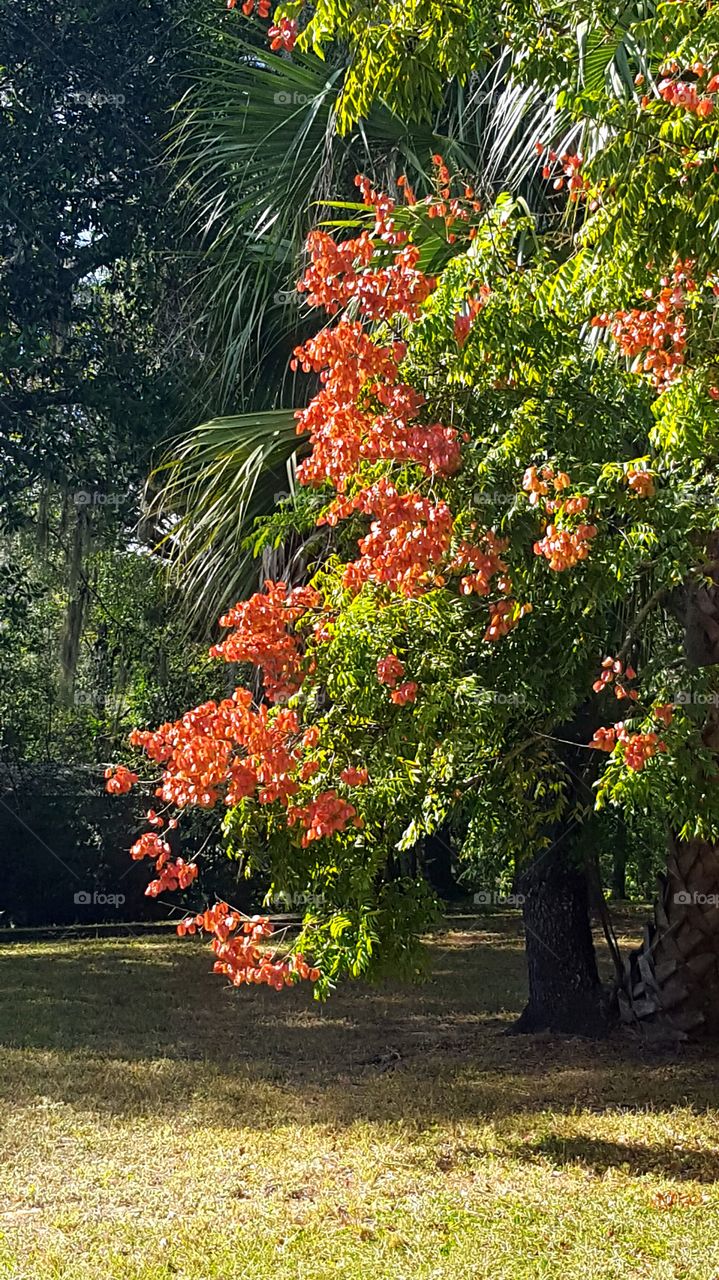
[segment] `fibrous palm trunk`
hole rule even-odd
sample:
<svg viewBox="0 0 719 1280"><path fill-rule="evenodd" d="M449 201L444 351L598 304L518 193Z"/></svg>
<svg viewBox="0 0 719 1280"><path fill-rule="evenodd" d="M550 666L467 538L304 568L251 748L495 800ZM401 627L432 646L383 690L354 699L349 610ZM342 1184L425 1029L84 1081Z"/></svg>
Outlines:
<svg viewBox="0 0 719 1280"><path fill-rule="evenodd" d="M702 841L672 842L666 872L662 877L652 921L645 926L642 946L626 958L623 985L618 995L621 1018L681 1038L699 1034L719 1035L719 849Z"/></svg>
<svg viewBox="0 0 719 1280"><path fill-rule="evenodd" d="M666 871L661 877L652 920L645 927L642 945L626 959L622 984L617 996L622 1019L656 1033L682 1038L704 1035L719 1035L719 846L699 840L682 841L670 836ZM685 597L685 652L689 667L719 666L719 572L716 561L719 535L709 549L713 561L701 586L687 589ZM703 733L704 744L719 751L719 725L716 710L708 716Z"/></svg>

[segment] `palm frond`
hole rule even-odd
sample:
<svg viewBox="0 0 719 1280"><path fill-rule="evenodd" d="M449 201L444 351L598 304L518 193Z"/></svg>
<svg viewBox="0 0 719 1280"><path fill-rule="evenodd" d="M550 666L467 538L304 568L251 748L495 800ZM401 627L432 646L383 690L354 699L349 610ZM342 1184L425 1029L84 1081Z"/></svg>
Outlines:
<svg viewBox="0 0 719 1280"><path fill-rule="evenodd" d="M195 282L195 331L202 336L211 376L219 386L218 402L222 411L237 404L270 409L287 398L286 365L288 350L308 332L299 311L294 283L306 234L331 199L354 196L353 176L361 170L385 188L392 188L400 172L407 172L419 193L431 189L431 154L441 151L456 168L476 174L482 154L484 122L474 106L461 126L454 100L461 91L453 89L435 125L407 125L381 104L346 137L335 133L335 111L345 67L333 67L313 55L294 52L292 60L258 51L238 37L225 37L232 56L216 56L180 102L170 143L180 186L191 210L190 230L201 235L205 257Z"/></svg>
<svg viewBox="0 0 719 1280"><path fill-rule="evenodd" d="M230 405L238 393L262 407L276 406L283 382L275 370L270 394L257 397L258 373L283 335L297 325L297 317L282 291L289 285L292 262L306 230L310 206L320 197L332 132L329 127L341 73L312 58L299 56L291 61L263 52L261 63L253 47L236 38L235 57L216 57L179 105L171 146L182 190L192 211L190 230L200 234L205 247L204 263L195 283L195 330L206 335L204 344L212 370L219 377L219 404Z"/></svg>
<svg viewBox="0 0 719 1280"><path fill-rule="evenodd" d="M294 491L294 458L300 447L293 410L279 410L238 417L221 417L203 424L177 441L172 452L156 470L150 482L161 486L149 502L149 512L158 522L163 534L159 549L165 556L171 573L188 586L189 622L206 626L255 585L257 573L252 556L243 545L255 518L273 509Z"/></svg>

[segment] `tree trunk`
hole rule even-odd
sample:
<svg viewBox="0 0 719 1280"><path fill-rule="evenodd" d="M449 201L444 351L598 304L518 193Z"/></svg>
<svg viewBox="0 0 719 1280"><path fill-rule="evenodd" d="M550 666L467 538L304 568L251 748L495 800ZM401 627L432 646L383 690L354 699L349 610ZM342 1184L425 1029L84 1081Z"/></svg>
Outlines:
<svg viewBox="0 0 719 1280"><path fill-rule="evenodd" d="M653 1035L684 1039L701 1035L719 1036L719 848L700 840L681 841L670 836L666 873L661 876L652 920L645 926L642 945L627 958L617 998L623 1022L638 1024ZM685 656L689 668L719 665L719 533L713 536L707 551L712 560L701 583L688 585L684 593ZM707 717L702 735L705 745L719 754L719 716L714 708Z"/></svg>
<svg viewBox="0 0 719 1280"><path fill-rule="evenodd" d="M49 483L44 477L41 482L41 488L38 500L36 523L36 547L44 558L48 548L49 524Z"/></svg>
<svg viewBox="0 0 719 1280"><path fill-rule="evenodd" d="M645 926L642 946L626 958L622 990L618 993L620 1012L624 1022L640 1024L652 1033L683 1039L691 1035L719 1035L719 851L713 846L700 841L681 842L671 840L666 874L661 877L652 921Z"/></svg>
<svg viewBox="0 0 719 1280"><path fill-rule="evenodd" d="M612 876L611 891L613 899L621 901L625 900L627 895L627 852L626 841L622 838L618 838L614 850L612 864Z"/></svg>
<svg viewBox="0 0 719 1280"><path fill-rule="evenodd" d="M446 901L458 900L464 896L454 877L453 862L453 851L448 829L441 826L435 833L424 838L423 847L423 860L427 879L439 897Z"/></svg>
<svg viewBox="0 0 719 1280"><path fill-rule="evenodd" d="M68 557L68 598L61 641L59 690L61 700L66 707L72 704L87 595L87 585L83 571L89 540L89 525L87 515L83 506L77 506L76 511L76 521Z"/></svg>
<svg viewBox="0 0 719 1280"><path fill-rule="evenodd" d="M529 984L529 1000L514 1030L521 1033L545 1030L553 1032L598 1036L605 1034L608 1025L590 923L587 877L582 867L574 865L565 853L557 850L550 856L540 856L520 877L517 888L524 898L523 911Z"/></svg>

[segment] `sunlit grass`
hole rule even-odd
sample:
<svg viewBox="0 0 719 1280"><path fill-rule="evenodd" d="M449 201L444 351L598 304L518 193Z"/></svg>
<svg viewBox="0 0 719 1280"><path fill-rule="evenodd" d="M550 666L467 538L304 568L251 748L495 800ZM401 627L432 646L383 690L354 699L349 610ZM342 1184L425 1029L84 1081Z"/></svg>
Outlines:
<svg viewBox="0 0 719 1280"><path fill-rule="evenodd" d="M418 990L349 988L321 1009L304 989L277 995L262 988L233 993L209 972L208 952L193 942L146 940L24 945L0 948L0 1078L3 1092L0 1233L0 1276L23 1280L316 1280L335 1277L423 1280L430 1277L699 1280L719 1278L719 1075L716 1058L697 1050L668 1053L623 1040L596 1045L574 1039L506 1037L503 1033L523 1000L523 962L514 923L496 919L479 932L454 933L434 943L433 982Z"/></svg>

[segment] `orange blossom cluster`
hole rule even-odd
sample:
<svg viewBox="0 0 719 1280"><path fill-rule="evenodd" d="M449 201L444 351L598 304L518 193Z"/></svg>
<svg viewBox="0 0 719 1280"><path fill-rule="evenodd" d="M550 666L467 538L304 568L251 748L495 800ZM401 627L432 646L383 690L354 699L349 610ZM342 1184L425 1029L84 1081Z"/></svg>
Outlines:
<svg viewBox="0 0 719 1280"><path fill-rule="evenodd" d="M563 498L558 496L549 497L551 484L557 496L571 485L570 477L564 472L555 473L552 467L547 465L540 470L533 466L526 469L523 481L523 490L529 494L530 505L536 506L541 505L546 513L557 513L560 518L571 517L584 513L588 506L588 497L584 495ZM596 526L583 523L571 530L549 522L544 537L533 544L535 554L542 555L547 559L552 570L559 572L572 568L588 557L590 540L598 534Z"/></svg>
<svg viewBox="0 0 719 1280"><path fill-rule="evenodd" d="M456 429L439 424L423 425L416 421L424 399L399 379L399 362L404 358L405 346L397 341L384 347L374 342L359 323L342 320L333 328L324 330L294 351L293 367L320 374L321 388L306 409L297 412L298 432L309 432L313 452L297 471L301 484L319 486L328 481L342 493L361 460L374 461L382 459L416 462L429 474L453 472L460 464L460 453Z"/></svg>
<svg viewBox="0 0 719 1280"><path fill-rule="evenodd" d="M243 921L243 917L224 902L219 902L212 908L193 917L189 917L178 924L177 931L180 936L192 935L200 931L213 935L212 948L217 958L213 967L215 972L225 974L233 985L266 984L277 990L293 984L295 978L317 981L320 971L309 966L300 954L281 960L262 949L263 942L273 934L273 925L267 918L257 915Z"/></svg>
<svg viewBox="0 0 719 1280"><path fill-rule="evenodd" d="M301 483L319 485L331 482L339 496L319 519L331 526L357 512L371 518L370 530L359 543L360 558L345 568L344 585L355 591L368 581L382 583L408 597L447 581L439 572L451 553L454 521L446 501L433 501L418 492L401 494L385 476L372 486L344 497L361 461L413 461L428 474L450 474L461 464L457 430L436 423L426 426L417 422L424 398L399 378L399 365L406 354L402 342L379 345L358 322L341 318L335 326L317 335L295 351L293 366L320 375L321 388L306 410L298 413L298 430L310 433L312 453L300 468ZM364 283L375 277L369 266L374 249L367 233L355 240L338 244L323 233L312 233L308 243L311 261L303 282L313 302L334 314L351 298L357 298L367 319L378 315L370 298L369 306L362 305ZM472 569L460 582L463 593L487 594L491 577L506 570L489 533L478 547L462 543L450 567ZM401 267L400 275L382 278L382 315L414 314L416 274L405 266L412 245L405 245L395 256ZM393 203L373 190L365 178L358 179L365 201L375 208L375 230L384 240L396 239ZM483 285L467 305L470 321L484 303L490 291ZM506 576L498 581L499 591L508 589ZM421 290L424 295L435 283L425 280ZM402 276L410 278L408 287L401 284Z"/></svg>
<svg viewBox="0 0 719 1280"><path fill-rule="evenodd" d="M549 180L554 174L553 188L558 191L562 190L566 184L570 202L575 202L589 190L589 183L580 172L583 161L582 155L565 152L560 156L554 149L547 149L546 158L542 168L542 175L545 180ZM543 156L545 152L545 145L538 140L534 145L538 156ZM562 172L557 173L557 164Z"/></svg>
<svg viewBox="0 0 719 1280"><path fill-rule="evenodd" d="M377 662L377 673L379 681L389 688L391 701L397 705L405 705L416 700L418 689L417 682L409 681L397 685L405 671L405 667L401 660L394 654L388 654Z"/></svg>
<svg viewBox="0 0 719 1280"><path fill-rule="evenodd" d="M298 33L298 24L297 20L280 17L267 31L271 51L291 52L295 45ZM245 0L241 7L243 14L247 17L251 17L256 10L259 19L269 19L271 11L271 0ZM238 0L226 0L226 7L231 10L237 7Z"/></svg>
<svg viewBox="0 0 719 1280"><path fill-rule="evenodd" d="M157 897L160 892L182 890L188 888L198 875L198 869L196 863L187 863L181 858L173 859L170 844L154 832L145 832L131 847L130 853L132 860L139 860L148 857L155 858L155 868L158 873L158 878L150 882L145 891L147 896Z"/></svg>
<svg viewBox="0 0 719 1280"><path fill-rule="evenodd" d="M259 18L266 19L270 17L271 9L271 0L256 0L245 0L241 7L245 16L250 17L256 10ZM235 9L239 0L227 0L226 7L229 9Z"/></svg>
<svg viewBox="0 0 719 1280"><path fill-rule="evenodd" d="M271 701L283 701L298 689L302 682L302 650L297 636L289 629L321 602L320 594L307 585L289 590L284 582L274 582L267 580L263 593L257 593L248 600L238 603L220 619L220 626L232 629L228 637L210 649L211 656L224 658L228 662L248 662L262 671L265 693Z"/></svg>
<svg viewBox="0 0 719 1280"><path fill-rule="evenodd" d="M361 314L368 320L382 320L400 314L415 320L421 305L436 287L436 279L417 270L420 252L417 246L407 243L394 254L389 265L371 268L375 246L369 233L364 231L355 239L337 242L326 231L314 230L308 235L307 246L310 262L297 290L308 293L307 303L313 307L321 306L332 316L353 299L357 300Z"/></svg>
<svg viewBox="0 0 719 1280"><path fill-rule="evenodd" d="M715 102L712 96L719 90L719 75L711 74L702 62L695 62L689 69L694 80L685 80L686 72L681 73L677 63L673 63L665 69L666 74L657 87L658 95L669 105L679 107L703 120L714 114ZM650 98L646 96L642 98L642 106L649 106ZM706 81L704 87L700 88L701 81Z"/></svg>
<svg viewBox="0 0 719 1280"><path fill-rule="evenodd" d="M210 701L154 731L133 731L130 740L132 745L142 748L150 759L163 766L162 777L156 793L162 800L179 808L197 807L211 808L223 797L226 804L235 805L243 798L256 795L259 803L268 804L277 800L286 805L299 788L295 777L302 755L298 717L294 711L282 707L273 714L265 704L254 710L250 691L239 687L231 697L218 702Z"/></svg>
<svg viewBox="0 0 719 1280"><path fill-rule="evenodd" d="M296 20L283 17L268 29L268 38L270 42L270 50L275 51L281 50L291 52L297 40L298 24Z"/></svg>
<svg viewBox="0 0 719 1280"><path fill-rule="evenodd" d="M395 654L388 654L383 658L378 660L376 669L379 681L393 689L406 670L404 664Z"/></svg>
<svg viewBox="0 0 719 1280"><path fill-rule="evenodd" d="M357 828L363 827L363 822L352 805L338 796L336 790L329 790L322 793L303 807L292 807L288 810L287 819L288 826L293 826L299 823L303 829L301 840L302 848L306 847L313 841L321 839L336 832L343 832L350 822Z"/></svg>
<svg viewBox="0 0 719 1280"><path fill-rule="evenodd" d="M416 491L401 495L387 477L383 477L373 485L350 498L336 501L327 520L332 523L356 510L373 517L368 534L358 542L362 557L346 566L343 581L347 588L358 592L365 582L383 583L404 596L416 595L433 584L432 571L447 557L451 543L454 521L448 505L442 500L433 502Z"/></svg>
<svg viewBox="0 0 719 1280"><path fill-rule="evenodd" d="M632 468L627 472L626 477L628 487L634 497L641 498L646 498L654 496L656 490L653 477L648 471L640 469Z"/></svg>
<svg viewBox="0 0 719 1280"><path fill-rule="evenodd" d="M109 767L105 770L106 790L109 794L125 794L129 793L132 787L138 780L138 775L129 770L126 766L120 765L115 768Z"/></svg>
<svg viewBox="0 0 719 1280"><path fill-rule="evenodd" d="M492 294L489 285L484 284L479 287L479 294L468 298L462 310L454 318L454 336L459 348L463 346L471 330L473 321L486 304Z"/></svg>
<svg viewBox="0 0 719 1280"><path fill-rule="evenodd" d="M687 331L685 317L686 293L695 291L696 285L691 277L691 262L679 262L671 277L662 278L662 288L655 300L651 290L646 291L646 300L654 300L654 307L647 310L635 309L596 316L592 320L593 326L607 328L625 356L634 361L634 367L646 374L657 390L663 391L678 379L685 361Z"/></svg>
<svg viewBox="0 0 719 1280"><path fill-rule="evenodd" d="M615 682L614 692L617 699L621 700L625 698L635 701L639 698L636 689L627 689L626 682L636 680L636 672L631 665L624 666L620 659L608 656L603 659L600 677L593 683L593 689L597 694Z"/></svg>
<svg viewBox="0 0 719 1280"><path fill-rule="evenodd" d="M491 604L489 608L490 616L490 622L484 636L486 641L496 641L508 634L518 623L523 617L532 611L531 603L520 606L515 600L510 599Z"/></svg>
<svg viewBox="0 0 719 1280"><path fill-rule="evenodd" d="M645 766L647 761L654 756L667 750L666 745L655 732L631 733L626 729L622 721L613 726L598 729L595 733L590 745L596 749L609 753L613 751L616 745L621 745L625 762L632 771L641 771Z"/></svg>

